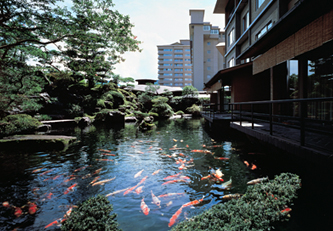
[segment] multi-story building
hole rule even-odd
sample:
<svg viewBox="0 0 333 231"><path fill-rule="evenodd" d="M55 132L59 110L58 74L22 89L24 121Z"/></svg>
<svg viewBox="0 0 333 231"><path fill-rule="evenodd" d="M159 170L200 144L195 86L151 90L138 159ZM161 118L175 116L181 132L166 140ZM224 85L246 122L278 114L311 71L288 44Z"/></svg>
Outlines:
<svg viewBox="0 0 333 231"><path fill-rule="evenodd" d="M168 45L157 45L158 51L158 74L159 84L163 86L170 86L183 87L187 86L192 85L192 69L190 49L190 40L179 40L181 41Z"/></svg>
<svg viewBox="0 0 333 231"><path fill-rule="evenodd" d="M218 71L224 67L224 60L223 56L225 43L224 32L223 30L222 32L218 26L213 26L208 22L204 22L204 10L199 9L193 10L188 11L191 17L191 21L189 25L190 41L191 52L193 73L193 86L197 88L200 92L204 88L204 84L210 80Z"/></svg>

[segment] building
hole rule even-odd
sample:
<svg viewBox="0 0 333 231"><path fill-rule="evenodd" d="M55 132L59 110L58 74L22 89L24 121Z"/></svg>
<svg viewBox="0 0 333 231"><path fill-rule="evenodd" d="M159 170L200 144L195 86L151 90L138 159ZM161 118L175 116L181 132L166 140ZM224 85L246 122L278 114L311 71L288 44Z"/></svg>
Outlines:
<svg viewBox="0 0 333 231"><path fill-rule="evenodd" d="M171 86L182 87L192 85L192 69L190 49L190 44L189 40L179 40L181 41L168 45L157 45L158 51L158 78L160 86Z"/></svg>
<svg viewBox="0 0 333 231"><path fill-rule="evenodd" d="M200 9L196 10L192 9L189 12L191 19L189 26L190 40L193 74L193 86L200 91L204 89L204 84L210 80L218 71L224 68L224 60L223 56L225 52L224 49L225 44L224 31L221 31L218 26L213 26L208 22L204 22L204 12L206 11Z"/></svg>

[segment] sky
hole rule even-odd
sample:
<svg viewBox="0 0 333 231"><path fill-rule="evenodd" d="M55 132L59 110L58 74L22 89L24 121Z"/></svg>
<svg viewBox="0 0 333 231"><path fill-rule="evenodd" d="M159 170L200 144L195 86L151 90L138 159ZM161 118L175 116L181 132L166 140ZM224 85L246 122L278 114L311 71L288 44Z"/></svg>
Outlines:
<svg viewBox="0 0 333 231"><path fill-rule="evenodd" d="M169 0L165 1L159 0L113 0L114 9L125 15L129 15L132 24L134 24L132 31L139 41L143 42L140 46L143 52L129 52L124 54L125 62L116 65L116 68L113 72L123 77L131 77L135 79L149 78L150 79L158 79L158 64L157 45L168 45L177 42L181 39L189 39L189 26L190 20L189 9L205 9L204 22L210 22L213 26L218 26L223 30L224 15L220 14L212 14L217 0Z"/></svg>

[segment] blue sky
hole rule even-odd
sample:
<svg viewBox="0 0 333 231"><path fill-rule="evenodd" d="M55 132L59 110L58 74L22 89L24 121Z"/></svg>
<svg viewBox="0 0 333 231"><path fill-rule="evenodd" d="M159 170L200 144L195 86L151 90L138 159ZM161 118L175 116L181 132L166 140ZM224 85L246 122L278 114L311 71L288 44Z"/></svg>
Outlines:
<svg viewBox="0 0 333 231"><path fill-rule="evenodd" d="M189 39L189 24L190 22L189 9L205 9L204 22L210 22L215 26L224 27L224 17L220 14L212 14L217 0L169 0L165 1L159 0L114 0L115 9L122 13L130 16L131 22L134 26L133 30L133 34L139 37L137 39L143 42L140 46L143 52L131 52L127 53L123 56L127 61L117 65L113 73L126 77L132 77L136 79L146 78L157 79L158 75L157 45L164 45L176 42L180 39Z"/></svg>

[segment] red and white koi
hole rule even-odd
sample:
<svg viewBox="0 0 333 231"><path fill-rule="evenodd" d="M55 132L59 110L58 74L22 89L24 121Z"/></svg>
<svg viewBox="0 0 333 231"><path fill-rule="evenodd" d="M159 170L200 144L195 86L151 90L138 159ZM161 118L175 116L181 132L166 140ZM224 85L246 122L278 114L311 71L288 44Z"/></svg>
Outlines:
<svg viewBox="0 0 333 231"><path fill-rule="evenodd" d="M75 172L83 170L91 165L87 165L89 166L84 166L79 168L73 171Z"/></svg>
<svg viewBox="0 0 333 231"><path fill-rule="evenodd" d="M23 213L21 208L19 207L14 207L14 214L16 217L20 217L22 214Z"/></svg>
<svg viewBox="0 0 333 231"><path fill-rule="evenodd" d="M115 179L117 177L112 178L108 179L93 183L92 186L98 185L102 185Z"/></svg>
<svg viewBox="0 0 333 231"><path fill-rule="evenodd" d="M143 168L142 170L135 174L134 177L135 178L139 177L142 173L144 170Z"/></svg>
<svg viewBox="0 0 333 231"><path fill-rule="evenodd" d="M151 203L153 203L159 207L160 207L160 204L161 202L153 193L151 189L151 193L153 202Z"/></svg>
<svg viewBox="0 0 333 231"><path fill-rule="evenodd" d="M214 157L214 159L223 160L229 160L229 158L225 157Z"/></svg>
<svg viewBox="0 0 333 231"><path fill-rule="evenodd" d="M268 177L262 177L264 178L259 178L252 180L246 183L249 185L251 185L259 183L263 181L269 180L268 179Z"/></svg>
<svg viewBox="0 0 333 231"><path fill-rule="evenodd" d="M164 178L164 180L168 180L169 179L178 177L181 173L181 172L178 173L174 175L171 175Z"/></svg>
<svg viewBox="0 0 333 231"><path fill-rule="evenodd" d="M28 205L29 208L28 209L29 214L31 214L31 215L36 213L38 208L37 209L37 205L34 203L29 202Z"/></svg>
<svg viewBox="0 0 333 231"><path fill-rule="evenodd" d="M118 190L108 194L105 196L107 197L120 193L127 190L128 189L130 188L126 188L124 189Z"/></svg>
<svg viewBox="0 0 333 231"><path fill-rule="evenodd" d="M154 175L155 175L159 173L162 169L159 169L155 171L151 174Z"/></svg>
<svg viewBox="0 0 333 231"><path fill-rule="evenodd" d="M127 189L124 193L123 195L125 195L129 193L137 187L139 185L136 185L132 187Z"/></svg>
<svg viewBox="0 0 333 231"><path fill-rule="evenodd" d="M212 152L208 150L191 150L191 152L195 152L208 154L212 154Z"/></svg>
<svg viewBox="0 0 333 231"><path fill-rule="evenodd" d="M162 198L160 197L168 197L175 196L184 195L184 193L166 193L168 194L163 194L156 197Z"/></svg>
<svg viewBox="0 0 333 231"><path fill-rule="evenodd" d="M150 210L146 203L144 202L144 198L142 198L141 203L141 207L140 205L141 209L145 215L148 215Z"/></svg>
<svg viewBox="0 0 333 231"><path fill-rule="evenodd" d="M282 213L288 213L293 209L289 208L286 208L286 209L279 211Z"/></svg>
<svg viewBox="0 0 333 231"><path fill-rule="evenodd" d="M68 194L70 191L74 191L74 189L77 185L77 183L74 183L72 186L68 187L64 193L64 194Z"/></svg>
<svg viewBox="0 0 333 231"><path fill-rule="evenodd" d="M237 199L241 197L242 195L237 193L235 194L229 194L222 197L222 199L230 199L228 200L233 199Z"/></svg>
<svg viewBox="0 0 333 231"><path fill-rule="evenodd" d="M39 168L32 171L32 173L40 172L43 168L44 167L40 168Z"/></svg>
<svg viewBox="0 0 333 231"><path fill-rule="evenodd" d="M165 182L161 185L164 185L178 182L183 182L188 183L188 181L181 179L175 179L177 180L173 180Z"/></svg>
<svg viewBox="0 0 333 231"><path fill-rule="evenodd" d="M139 187L134 191L138 194L140 194L142 191L143 186L139 186L141 187Z"/></svg>
<svg viewBox="0 0 333 231"><path fill-rule="evenodd" d="M40 174L40 176L47 174L53 171L55 169L51 169L49 170L48 170Z"/></svg>
<svg viewBox="0 0 333 231"><path fill-rule="evenodd" d="M199 199L200 200L195 200L182 205L182 208L190 206L196 205L202 202L204 198L204 195L203 198Z"/></svg>
<svg viewBox="0 0 333 231"><path fill-rule="evenodd" d="M138 184L139 185L143 183L148 177L148 175L144 177Z"/></svg>
<svg viewBox="0 0 333 231"><path fill-rule="evenodd" d="M94 178L93 181L90 182L89 185L93 184L101 177L99 176L98 176Z"/></svg>
<svg viewBox="0 0 333 231"><path fill-rule="evenodd" d="M102 149L98 149L99 151L106 152L110 153L111 151L110 150Z"/></svg>
<svg viewBox="0 0 333 231"><path fill-rule="evenodd" d="M115 154L103 153L100 155L111 156L117 156Z"/></svg>
<svg viewBox="0 0 333 231"><path fill-rule="evenodd" d="M185 164L184 163L179 167L178 168L179 170L183 170L185 168Z"/></svg>
<svg viewBox="0 0 333 231"><path fill-rule="evenodd" d="M170 226L171 228L172 224L173 226L179 216L181 214L182 210L183 207L180 207L180 210L179 208L175 214L173 214L173 215L170 219L168 226L169 228Z"/></svg>

